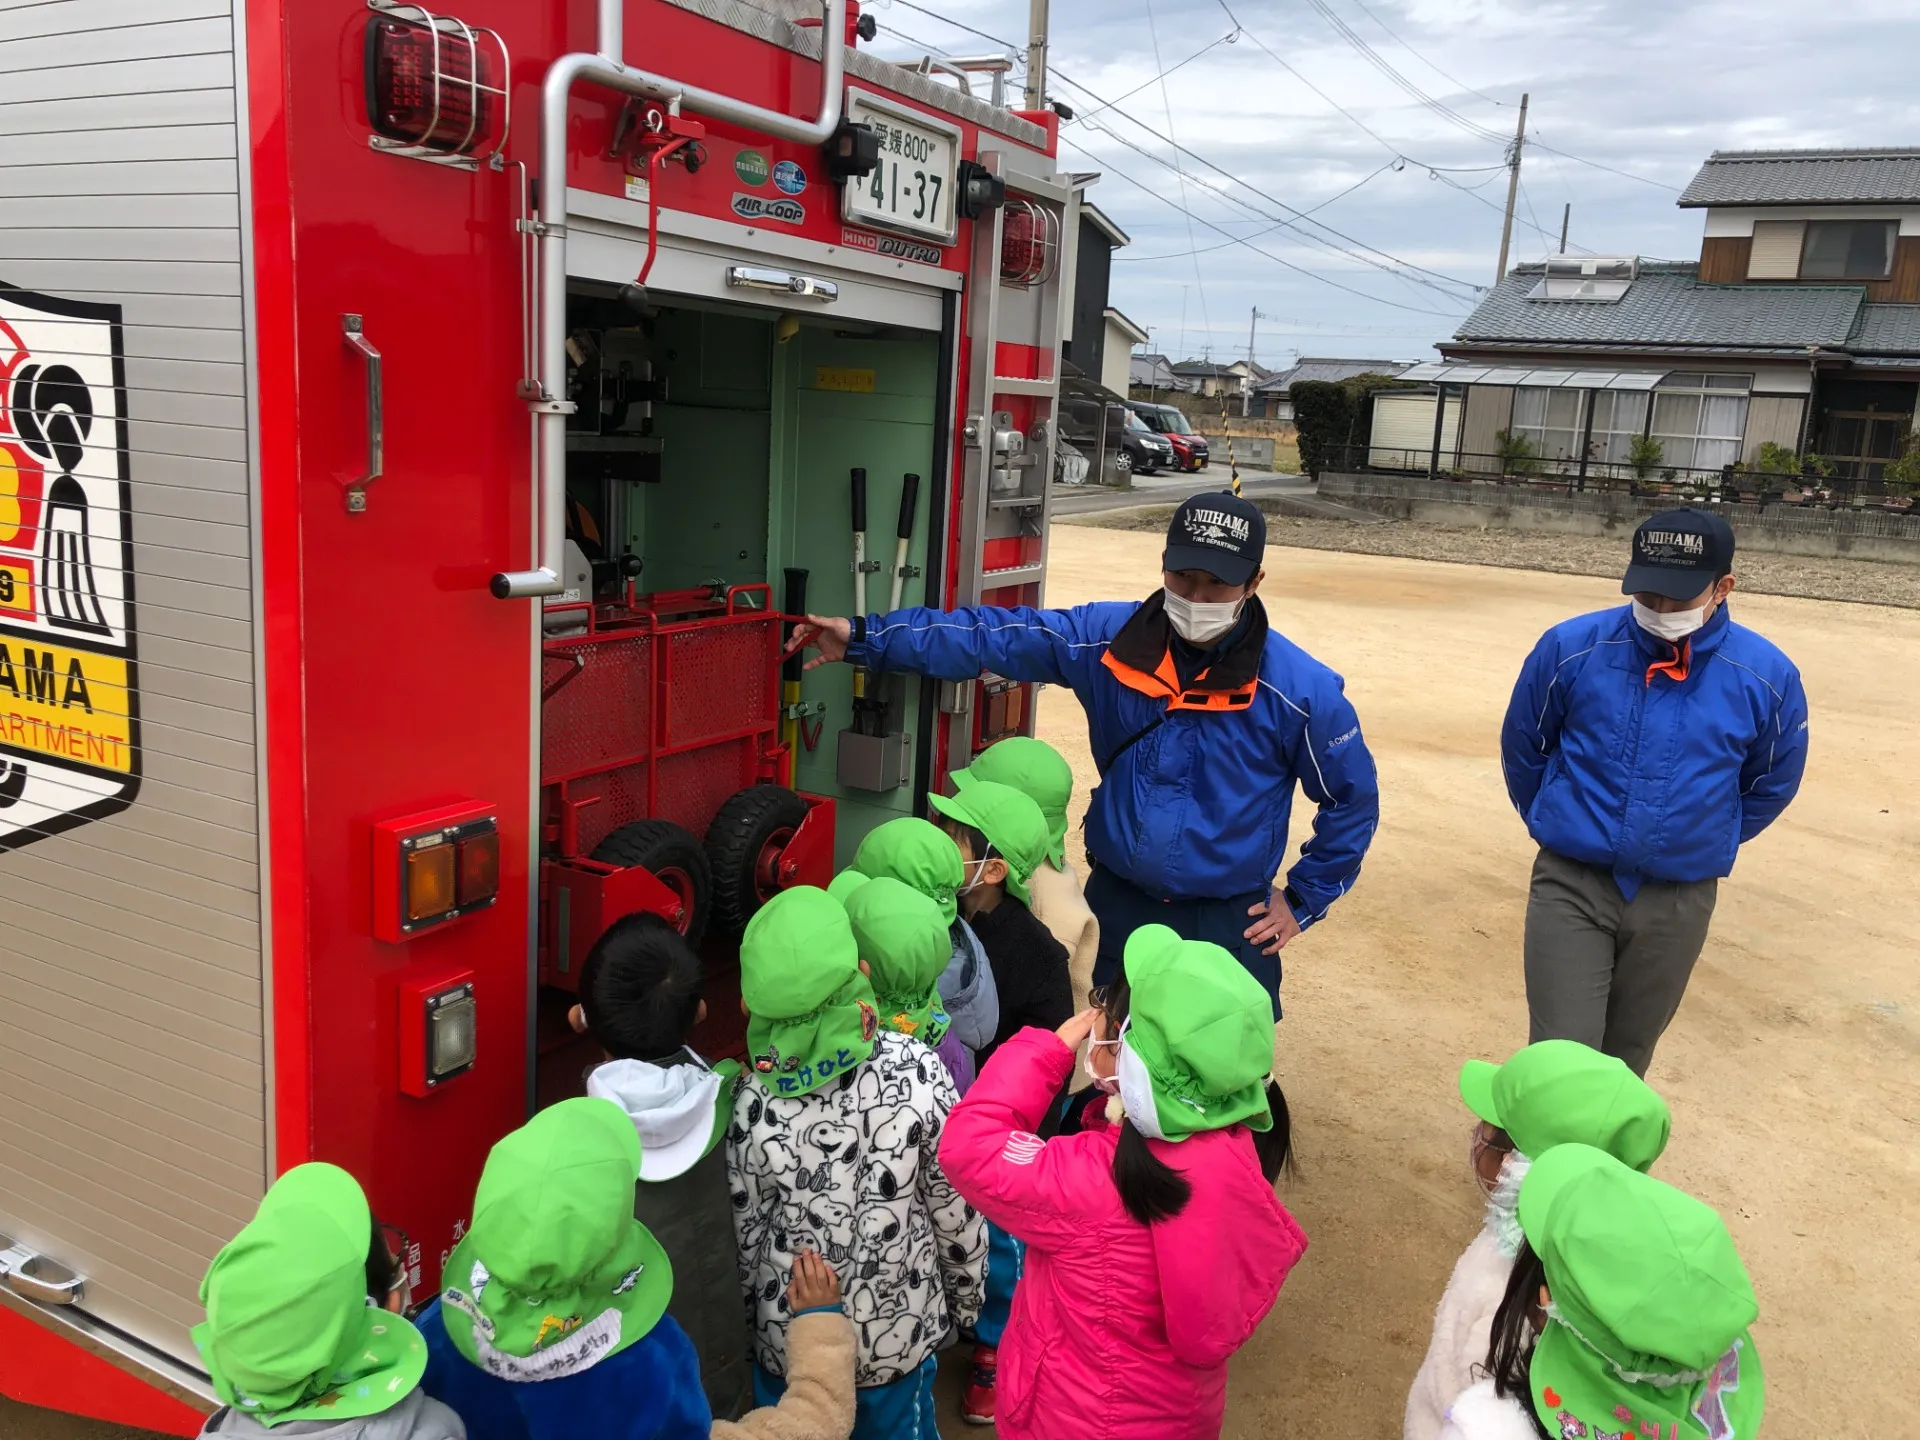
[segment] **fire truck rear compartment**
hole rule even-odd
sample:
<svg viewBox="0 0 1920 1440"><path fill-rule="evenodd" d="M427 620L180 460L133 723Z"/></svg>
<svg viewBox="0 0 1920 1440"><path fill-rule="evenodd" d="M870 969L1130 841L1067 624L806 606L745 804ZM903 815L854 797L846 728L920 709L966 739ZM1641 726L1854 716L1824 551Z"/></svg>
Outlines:
<svg viewBox="0 0 1920 1440"><path fill-rule="evenodd" d="M773 730L654 759L655 778L643 790L640 770L568 794L607 792L609 800L574 810L564 842L550 805L548 850L626 865L658 856L668 887L685 893L704 857L684 855L665 819L703 842L728 797L766 777L765 754L790 741L792 790L831 800L836 869L875 825L913 810L913 780L841 765L839 732L855 727L887 737L888 755L916 757L928 739L921 681L908 677L867 677L865 715L855 722L853 670L829 665L804 676L795 716L776 667L777 624L757 607L784 608L794 572L804 571L807 610L844 615L855 609L852 472L865 471L869 526L866 607L884 611L895 588L895 542L906 475L920 477L901 588L902 604L925 602L940 341L934 332L718 302L653 297L639 305L611 286L578 281L570 294L568 324L573 387L568 456L570 562L586 561L599 617L631 590L643 613L654 595L664 612L704 603L691 614L663 613L675 670L639 678L569 677L568 632L584 628L583 595L548 603L543 751L548 784L569 754L638 724L634 708L657 700L677 713L715 716L715 736L790 719ZM709 872L695 922L710 973L708 1045L721 1053L738 1047L737 924L773 886ZM547 1099L577 1084L581 1057L563 1021L580 958L572 953L565 975L543 963L541 1092ZM761 832L786 836L793 824L778 798L763 796ZM588 666L622 663L622 641L577 645ZM729 866L724 840L706 844L708 871ZM542 933L556 936L555 891L548 887ZM725 814L743 833L757 823L736 805ZM641 902L631 889L602 918Z"/></svg>

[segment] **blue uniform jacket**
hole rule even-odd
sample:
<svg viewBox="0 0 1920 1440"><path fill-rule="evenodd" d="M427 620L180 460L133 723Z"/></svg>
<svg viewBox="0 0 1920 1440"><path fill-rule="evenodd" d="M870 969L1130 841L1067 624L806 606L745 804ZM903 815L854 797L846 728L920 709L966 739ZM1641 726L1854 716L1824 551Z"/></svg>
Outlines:
<svg viewBox="0 0 1920 1440"><path fill-rule="evenodd" d="M1378 822L1377 773L1339 675L1275 632L1267 630L1253 698L1245 709L1226 712L1175 709L1120 682L1102 661L1109 644L1142 604L1112 601L1061 610L1027 608L905 609L857 624L849 660L960 681L984 672L1070 687L1086 712L1094 760L1104 773L1091 798L1085 829L1088 852L1098 863L1158 899L1216 899L1267 891L1287 854L1290 813L1296 781L1318 807L1313 836L1287 878L1302 926L1316 922L1354 882ZM1165 719L1112 760L1129 738Z"/></svg>
<svg viewBox="0 0 1920 1440"><path fill-rule="evenodd" d="M704 1440L710 1434L711 1416L693 1344L672 1317L664 1315L643 1339L580 1373L536 1382L513 1382L488 1373L462 1355L448 1338L437 1299L416 1322L427 1343L428 1361L421 1389L456 1412L464 1422L469 1440Z"/></svg>
<svg viewBox="0 0 1920 1440"><path fill-rule="evenodd" d="M1755 632L1733 623L1725 604L1691 640L1685 679L1657 667L1676 658L1676 647L1641 630L1628 605L1574 618L1549 629L1526 661L1513 694L1502 731L1503 766L1510 797L1538 844L1567 858L1611 869L1630 900L1642 881L1690 882L1729 875L1739 846L1777 818L1796 794L1806 761L1808 709L1798 670L1778 648Z"/></svg>

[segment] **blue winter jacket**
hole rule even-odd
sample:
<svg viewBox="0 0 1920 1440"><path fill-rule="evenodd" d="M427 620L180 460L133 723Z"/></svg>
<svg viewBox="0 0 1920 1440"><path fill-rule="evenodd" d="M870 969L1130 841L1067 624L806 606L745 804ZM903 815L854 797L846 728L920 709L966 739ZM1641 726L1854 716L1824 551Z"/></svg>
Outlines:
<svg viewBox="0 0 1920 1440"><path fill-rule="evenodd" d="M1354 882L1378 821L1377 774L1340 676L1273 630L1266 630L1252 701L1242 710L1180 710L1121 682L1103 661L1110 643L1142 607L1141 602L1108 602L1060 610L1028 608L906 609L856 622L849 660L960 681L988 671L1008 678L1068 686L1087 712L1092 753L1103 774L1091 797L1085 829L1088 852L1098 863L1156 898L1171 899L1233 898L1267 890L1287 855L1289 820L1296 781L1318 807L1312 838L1287 878L1295 917L1305 926L1317 921Z"/></svg>
<svg viewBox="0 0 1920 1440"><path fill-rule="evenodd" d="M1571 859L1611 869L1629 900L1643 881L1689 882L1729 875L1740 844L1758 834L1784 810L1797 792L1806 760L1808 709L1798 670L1777 647L1756 633L1732 622L1724 604L1681 650L1639 628L1628 605L1578 617L1549 629L1528 658L1515 687L1502 731L1503 764L1510 797L1539 845ZM1668 669L1684 651L1685 679Z"/></svg>
<svg viewBox="0 0 1920 1440"><path fill-rule="evenodd" d="M440 1301L435 1300L416 1322L427 1343L428 1361L421 1388L456 1412L465 1423L468 1440L705 1440L711 1430L711 1415L692 1341L670 1316L663 1316L646 1335L627 1348L579 1373L536 1382L516 1382L495 1376L467 1359L452 1343L442 1321Z"/></svg>

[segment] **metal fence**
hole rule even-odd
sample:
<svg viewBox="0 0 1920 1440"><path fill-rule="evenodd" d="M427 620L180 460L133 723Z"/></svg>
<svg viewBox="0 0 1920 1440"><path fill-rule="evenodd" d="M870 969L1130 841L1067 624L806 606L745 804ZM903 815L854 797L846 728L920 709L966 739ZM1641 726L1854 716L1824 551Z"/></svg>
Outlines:
<svg viewBox="0 0 1920 1440"><path fill-rule="evenodd" d="M1903 513L1915 509L1915 498L1882 480L1821 474L1811 469L1795 475L1761 471L1740 463L1709 469L1664 465L1639 466L1604 461L1442 451L1436 458L1431 448L1396 448L1357 443L1331 448L1324 470L1490 483L1558 493L1612 492L1653 499L1702 500L1860 509L1883 509Z"/></svg>

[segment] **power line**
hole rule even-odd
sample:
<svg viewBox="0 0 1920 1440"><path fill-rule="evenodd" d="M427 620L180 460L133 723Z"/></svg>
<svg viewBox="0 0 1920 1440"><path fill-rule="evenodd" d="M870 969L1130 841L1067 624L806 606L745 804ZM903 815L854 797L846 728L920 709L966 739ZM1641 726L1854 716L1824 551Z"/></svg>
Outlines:
<svg viewBox="0 0 1920 1440"><path fill-rule="evenodd" d="M1541 149L1569 160L1647 185L1674 193L1681 193L1681 188L1599 162L1550 146L1540 139L1536 129L1531 137L1532 143Z"/></svg>
<svg viewBox="0 0 1920 1440"><path fill-rule="evenodd" d="M1177 142L1173 138L1174 128L1169 91L1166 80L1167 72L1162 66L1152 0L1146 0L1146 11L1155 65L1160 85L1170 144L1174 149L1174 168L1181 196L1181 208L1186 211L1189 246L1192 253L1195 284L1198 289L1204 324L1210 326L1203 276L1193 235L1193 213L1188 207L1184 174L1179 167Z"/></svg>
<svg viewBox="0 0 1920 1440"><path fill-rule="evenodd" d="M1461 312L1435 311L1394 301L1359 290L1299 265L1231 233L1204 217L1188 212L1193 220L1220 235L1230 243L1240 245L1283 267L1368 301L1398 309L1448 320L1458 319ZM1176 210L1183 208L1163 194L1114 166L1076 140L1063 135L1062 140L1104 167L1107 172L1125 181L1153 199Z"/></svg>
<svg viewBox="0 0 1920 1440"><path fill-rule="evenodd" d="M1370 18L1392 39L1422 63L1453 85L1491 104L1504 108L1511 108L1510 103L1499 100L1467 85L1440 67L1390 28L1363 0L1353 0L1358 8Z"/></svg>
<svg viewBox="0 0 1920 1440"><path fill-rule="evenodd" d="M1351 185L1301 213L1302 217L1309 216L1322 210L1364 186L1383 173L1400 168L1400 161L1390 161ZM1228 247L1224 243L1194 251L1155 256L1126 256L1117 254L1111 258L1116 262L1149 261L1182 258L1187 254L1203 254ZM1257 238L1292 225L1293 221L1276 221L1246 238Z"/></svg>
<svg viewBox="0 0 1920 1440"><path fill-rule="evenodd" d="M1120 103L1156 83L1164 84L1167 77L1221 45L1236 42L1239 33L1237 29L1219 38L1148 80L1123 93L1113 101L1099 103L1085 118L1089 118L1103 110L1117 107Z"/></svg>
<svg viewBox="0 0 1920 1440"><path fill-rule="evenodd" d="M1331 9L1325 0L1308 0L1309 4L1347 44L1391 82L1412 98L1452 124L1479 138L1500 141L1503 137L1469 119L1429 94L1399 71Z"/></svg>
<svg viewBox="0 0 1920 1440"><path fill-rule="evenodd" d="M893 0L896 4L938 20L948 25L1011 51L1017 59L1025 60L1025 48L954 19L911 0Z"/></svg>

